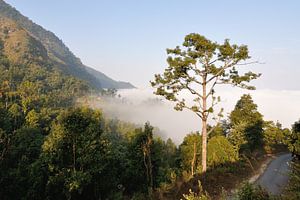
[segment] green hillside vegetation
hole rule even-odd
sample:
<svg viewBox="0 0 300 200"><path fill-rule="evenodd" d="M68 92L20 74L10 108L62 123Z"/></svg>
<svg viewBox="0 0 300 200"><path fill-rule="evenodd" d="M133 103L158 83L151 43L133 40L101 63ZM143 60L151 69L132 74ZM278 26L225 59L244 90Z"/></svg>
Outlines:
<svg viewBox="0 0 300 200"><path fill-rule="evenodd" d="M75 56L64 44L57 36L51 32L46 30L41 26L36 24L26 17L24 16L15 9L6 3L2 0L0 0L0 17L4 17L9 19L15 22L18 26L22 28L36 40L40 42L45 48L49 58L52 64L56 65L63 72L69 75L72 75L89 83L93 87L98 89L103 88L114 88L118 89L125 88L133 88L134 86L129 83L116 81L106 76L102 73L97 71L97 75L95 77L94 74L95 70L88 69L86 66L81 63L80 59Z"/></svg>
<svg viewBox="0 0 300 200"><path fill-rule="evenodd" d="M82 81L64 73L55 65L51 61L47 54L47 51L41 43L12 21L8 19L0 17L0 21L1 25L0 30L0 72L1 96L6 99L6 104L15 100L19 100L26 111L30 108L34 108L37 109L37 105L33 102L38 102L47 106L60 107L70 105L75 98L88 93L91 88L86 81Z"/></svg>

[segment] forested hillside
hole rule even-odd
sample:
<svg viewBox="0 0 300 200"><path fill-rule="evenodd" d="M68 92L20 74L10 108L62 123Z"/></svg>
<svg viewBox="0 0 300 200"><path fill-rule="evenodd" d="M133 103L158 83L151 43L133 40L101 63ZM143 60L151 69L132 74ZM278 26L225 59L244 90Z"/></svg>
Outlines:
<svg viewBox="0 0 300 200"><path fill-rule="evenodd" d="M86 82L64 73L57 66L53 64L48 56L45 48L39 41L34 38L12 21L8 19L0 17L0 21L1 25L0 30L0 52L1 60L0 68L1 96L5 99L6 105L11 101L20 100L25 110L32 108L37 109L37 105L33 103L34 101L55 107L63 107L71 105L73 100L77 97L88 93L91 88Z"/></svg>
<svg viewBox="0 0 300 200"><path fill-rule="evenodd" d="M80 59L75 56L64 44L57 36L51 32L46 30L41 26L36 24L26 17L24 16L15 9L6 3L2 0L0 0L0 16L4 17L9 19L25 30L36 40L40 42L45 48L51 62L54 65L61 69L62 72L66 74L72 75L89 83L92 87L100 89L101 88L114 88L118 89L123 88L131 88L135 87L128 83L115 81L108 77L102 73L95 70L91 72L97 72L97 76L94 76L94 73L89 73L92 71L87 69L87 67L81 63Z"/></svg>

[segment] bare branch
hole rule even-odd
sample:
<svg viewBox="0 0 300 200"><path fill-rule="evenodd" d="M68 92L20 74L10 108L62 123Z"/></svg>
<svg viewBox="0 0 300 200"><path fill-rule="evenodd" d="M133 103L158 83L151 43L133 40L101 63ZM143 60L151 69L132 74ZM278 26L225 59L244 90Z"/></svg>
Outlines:
<svg viewBox="0 0 300 200"><path fill-rule="evenodd" d="M208 135L213 132L220 123L219 122L207 132L207 136Z"/></svg>
<svg viewBox="0 0 300 200"><path fill-rule="evenodd" d="M218 61L220 59L216 59L214 60L207 64L210 65Z"/></svg>
<svg viewBox="0 0 300 200"><path fill-rule="evenodd" d="M216 77L216 79L212 86L211 87L209 93L208 92L207 97L210 97L208 96L213 95L214 88L217 83L218 83L219 77Z"/></svg>
<svg viewBox="0 0 300 200"><path fill-rule="evenodd" d="M216 121L216 125L211 129L208 131L207 135L209 135L212 131L216 130L215 129L220 123L222 117L220 115L217 117L219 118L214 121ZM222 112L222 108L219 113L220 114Z"/></svg>
<svg viewBox="0 0 300 200"><path fill-rule="evenodd" d="M199 112L195 112L192 108L185 105L182 107L185 108L194 112L196 115L202 119L203 119L203 114L202 116L200 110Z"/></svg>
<svg viewBox="0 0 300 200"><path fill-rule="evenodd" d="M192 94L196 95L200 98L203 98L203 96L195 91L195 90L189 87L187 83L185 86Z"/></svg>
<svg viewBox="0 0 300 200"><path fill-rule="evenodd" d="M239 63L235 64L241 66L244 65L257 64L264 64L266 63L261 63L258 61L252 61L254 62L243 63L237 64Z"/></svg>

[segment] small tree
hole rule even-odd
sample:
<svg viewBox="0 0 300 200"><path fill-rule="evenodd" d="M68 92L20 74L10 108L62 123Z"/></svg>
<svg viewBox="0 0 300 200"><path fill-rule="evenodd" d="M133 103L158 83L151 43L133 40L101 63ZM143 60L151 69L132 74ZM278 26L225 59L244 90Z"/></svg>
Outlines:
<svg viewBox="0 0 300 200"><path fill-rule="evenodd" d="M273 121L265 121L264 124L263 138L264 142L264 148L267 153L272 153L272 151L276 149L274 148L279 145L283 145L285 134L284 136L285 132L284 129L281 128L281 123L280 125L277 121L276 125Z"/></svg>
<svg viewBox="0 0 300 200"><path fill-rule="evenodd" d="M198 132L196 133L191 133L186 135L183 140L182 144L180 144L179 148L179 152L181 164L181 167L183 170L190 171L192 176L193 175L194 175L200 167L201 165L200 161L201 157L201 151L200 151L202 140L201 142L201 137L199 137L199 133Z"/></svg>
<svg viewBox="0 0 300 200"><path fill-rule="evenodd" d="M223 44L219 44L205 38L205 37L195 33L191 33L185 37L182 49L178 46L174 49L167 49L167 53L170 55L167 60L169 66L165 70L163 74L155 74L155 80L150 83L156 90L155 94L163 96L167 99L176 103L174 109L181 111L184 109L192 110L202 121L202 171L206 172L207 148L207 123L210 113L213 113L215 105L220 101L220 98L215 96L215 86L218 84L228 84L247 89L255 89L255 88L246 84L248 82L259 77L261 75L250 72L240 75L237 70L236 67L240 65L245 65L250 63L241 63L241 62L249 59L248 50L247 46L243 45L239 46L235 44L231 45L228 39L225 40ZM185 90L193 96L193 102L187 102L181 95Z"/></svg>
<svg viewBox="0 0 300 200"><path fill-rule="evenodd" d="M300 120L297 120L292 126L292 131L289 137L288 147L290 151L291 151L293 156L296 156L300 161Z"/></svg>

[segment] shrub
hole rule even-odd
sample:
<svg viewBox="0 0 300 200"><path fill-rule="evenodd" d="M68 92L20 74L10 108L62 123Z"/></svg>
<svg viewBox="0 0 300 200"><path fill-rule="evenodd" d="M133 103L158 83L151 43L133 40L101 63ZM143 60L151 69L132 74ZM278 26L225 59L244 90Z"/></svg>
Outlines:
<svg viewBox="0 0 300 200"><path fill-rule="evenodd" d="M198 181L199 187L199 192L197 193L193 192L190 188L189 193L190 194L183 194L184 200L211 200L211 199L207 193L205 191L204 193L200 182L201 181Z"/></svg>
<svg viewBox="0 0 300 200"><path fill-rule="evenodd" d="M300 161L299 161L295 160L297 161L292 162L292 170L290 174L290 179L288 185L285 190L284 192L283 199L288 200L295 200L300 199Z"/></svg>
<svg viewBox="0 0 300 200"><path fill-rule="evenodd" d="M267 191L265 190L260 186L256 186L252 184L248 183L245 183L240 189L238 192L237 197L238 195L238 200L270 200L271 198Z"/></svg>

